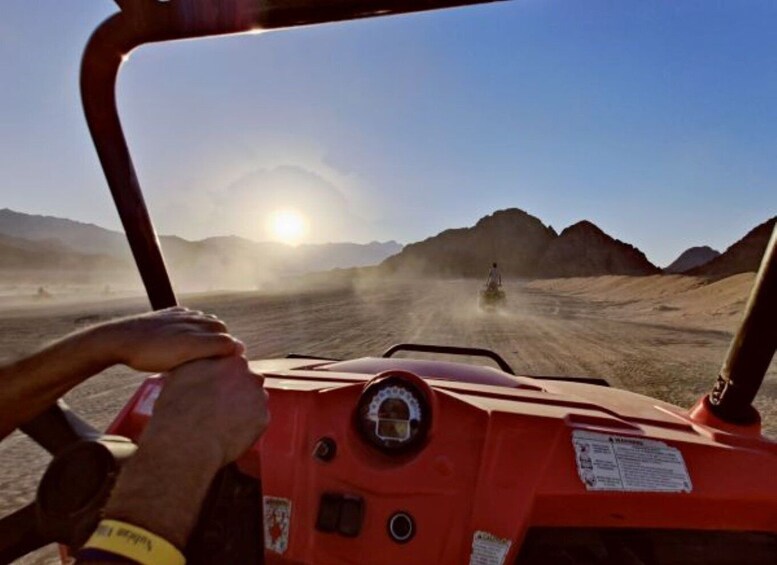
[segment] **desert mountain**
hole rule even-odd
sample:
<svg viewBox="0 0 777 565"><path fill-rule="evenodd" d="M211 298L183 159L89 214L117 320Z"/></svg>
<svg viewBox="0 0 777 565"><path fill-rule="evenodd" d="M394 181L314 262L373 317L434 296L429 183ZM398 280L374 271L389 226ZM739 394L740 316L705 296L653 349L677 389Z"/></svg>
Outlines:
<svg viewBox="0 0 777 565"><path fill-rule="evenodd" d="M763 255L777 220L777 215L751 230L741 239L716 258L701 266L689 270L684 274L707 276L720 278L743 272L753 272L758 270Z"/></svg>
<svg viewBox="0 0 777 565"><path fill-rule="evenodd" d="M124 268L125 263L107 255L90 254L82 254L69 251L64 252L59 249L48 249L44 247L36 248L28 243L18 246L8 244L8 238L2 237L0 241L0 271L13 271L18 273L22 272L50 270L70 270L79 271L99 269L104 270L119 269Z"/></svg>
<svg viewBox="0 0 777 565"><path fill-rule="evenodd" d="M441 276L484 276L493 260L500 262L503 273L508 276L532 276L535 272L536 265L544 250L557 235L553 229L545 226L540 220L519 209L509 209L496 212L479 220L474 227L447 230L423 241L405 246L402 252L384 261L382 267L390 272L401 273L414 273Z"/></svg>
<svg viewBox="0 0 777 565"><path fill-rule="evenodd" d="M679 257L664 269L664 273L675 274L683 273L691 269L702 266L720 255L718 251L713 249L708 246L699 246L690 248L681 253Z"/></svg>
<svg viewBox="0 0 777 565"><path fill-rule="evenodd" d="M653 274L659 271L639 250L609 236L591 222L583 221L567 228L559 235L550 227L545 226L539 219L519 209L509 209L496 212L479 220L475 226L445 231L424 241L406 246L402 252L384 261L381 267L395 273L418 273L442 276L485 276L490 262L497 261L505 275L529 277L538 276L556 277L583 276L611 274Z"/></svg>
<svg viewBox="0 0 777 565"><path fill-rule="evenodd" d="M129 263L109 255L79 253L55 240L47 239L35 241L0 234L0 277L4 283L32 283L37 285L55 282L86 283L96 282L92 275L96 273L111 273L127 278L132 276Z"/></svg>
<svg viewBox="0 0 777 565"><path fill-rule="evenodd" d="M537 267L537 275L550 278L606 275L646 275L659 273L659 269L648 261L644 253L633 246L611 237L589 221L581 221L563 230L560 235L551 242L545 250Z"/></svg>
<svg viewBox="0 0 777 565"><path fill-rule="evenodd" d="M191 241L175 236L161 236L160 241L165 258L175 283L181 288L200 290L211 288L251 288L278 277L342 268L374 265L401 250L402 246L394 241L364 244L342 243L311 244L294 247L274 242L256 242L235 236L213 237L198 241ZM0 275L8 279L8 269L39 272L47 269L71 269L79 271L77 279L82 280L96 270L103 273L98 279L109 282L135 270L124 234L93 225L55 217L30 215L3 208L0 213Z"/></svg>
<svg viewBox="0 0 777 565"><path fill-rule="evenodd" d="M51 244L66 248L79 253L90 254L105 254L117 256L129 256L129 249L123 234L94 225L56 217L25 214L5 208L0 211L0 234L33 242L47 241Z"/></svg>

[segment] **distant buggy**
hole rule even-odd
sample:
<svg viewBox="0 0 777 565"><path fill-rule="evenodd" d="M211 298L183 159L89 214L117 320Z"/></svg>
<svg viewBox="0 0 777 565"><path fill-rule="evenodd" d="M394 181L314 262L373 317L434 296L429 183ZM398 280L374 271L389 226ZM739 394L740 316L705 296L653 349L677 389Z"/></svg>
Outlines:
<svg viewBox="0 0 777 565"><path fill-rule="evenodd" d="M493 285L487 285L479 292L479 307L484 308L491 309L500 307L504 305L506 301L506 294L499 286Z"/></svg>

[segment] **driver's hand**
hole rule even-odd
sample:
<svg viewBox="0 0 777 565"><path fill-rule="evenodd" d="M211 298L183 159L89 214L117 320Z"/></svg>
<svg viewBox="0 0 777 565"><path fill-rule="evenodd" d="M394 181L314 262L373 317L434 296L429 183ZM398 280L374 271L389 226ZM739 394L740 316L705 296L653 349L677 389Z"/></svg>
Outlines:
<svg viewBox="0 0 777 565"><path fill-rule="evenodd" d="M261 376L251 372L245 359L241 355L221 358L193 361L175 369L166 376L165 386L156 403L153 416L140 439L138 451L123 469L104 512L105 517L126 521L156 533L179 547L184 546L195 524L210 483L218 470L227 463L236 459L256 441L268 425L267 394L263 388Z"/></svg>
<svg viewBox="0 0 777 565"><path fill-rule="evenodd" d="M176 446L180 442L197 447L198 452L207 451L217 455L219 466L235 460L257 440L270 421L266 405L267 394L263 387L263 377L250 371L246 359L240 355L222 358L201 360L188 363L175 369L166 376L164 387L154 407L154 414L140 444L152 441Z"/></svg>
<svg viewBox="0 0 777 565"><path fill-rule="evenodd" d="M112 321L92 329L93 340L114 362L124 364L139 371L154 372L168 371L184 363L197 359L235 355L244 353L243 345L227 333L226 325L216 317L182 307L175 307Z"/></svg>

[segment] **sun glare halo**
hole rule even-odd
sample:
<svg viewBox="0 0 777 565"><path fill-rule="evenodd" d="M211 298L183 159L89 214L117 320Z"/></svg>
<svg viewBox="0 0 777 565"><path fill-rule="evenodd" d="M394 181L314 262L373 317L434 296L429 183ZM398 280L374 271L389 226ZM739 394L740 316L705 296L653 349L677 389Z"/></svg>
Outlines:
<svg viewBox="0 0 777 565"><path fill-rule="evenodd" d="M269 229L270 233L275 240L288 244L298 244L306 234L308 226L306 219L302 214L295 210L287 209L275 211L271 216L269 223Z"/></svg>

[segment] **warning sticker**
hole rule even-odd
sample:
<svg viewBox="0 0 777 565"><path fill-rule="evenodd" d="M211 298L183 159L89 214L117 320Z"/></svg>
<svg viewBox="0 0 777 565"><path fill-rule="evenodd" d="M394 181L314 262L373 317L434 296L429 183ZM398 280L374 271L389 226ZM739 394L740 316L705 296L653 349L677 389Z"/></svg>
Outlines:
<svg viewBox="0 0 777 565"><path fill-rule="evenodd" d="M507 539L499 538L488 532L482 531L476 531L473 536L472 546L472 550L469 562L470 565L503 565L507 556L511 545L511 541Z"/></svg>
<svg viewBox="0 0 777 565"><path fill-rule="evenodd" d="M616 436L579 430L574 430L572 436L578 473L587 490L650 492L691 492L692 486L689 474L680 450L661 441L621 436Z"/></svg>
<svg viewBox="0 0 777 565"><path fill-rule="evenodd" d="M281 554L285 553L288 547L291 515L291 502L289 499L267 496L263 496L264 512L264 530L265 548L276 553Z"/></svg>

